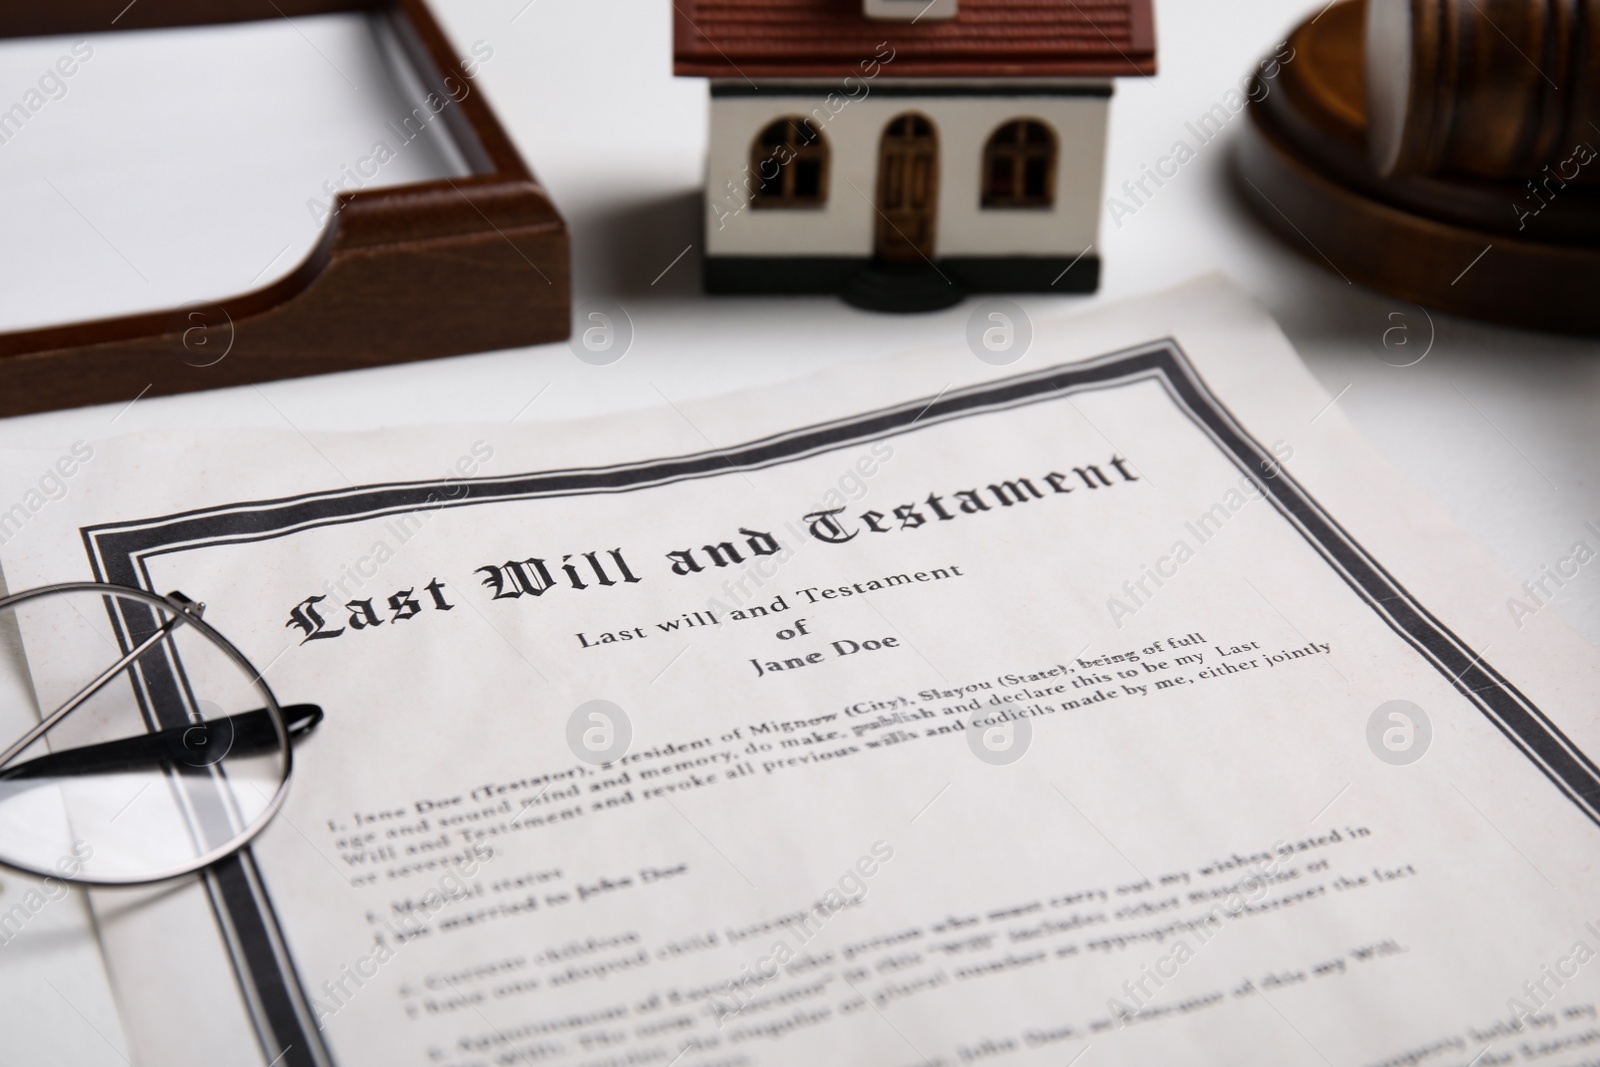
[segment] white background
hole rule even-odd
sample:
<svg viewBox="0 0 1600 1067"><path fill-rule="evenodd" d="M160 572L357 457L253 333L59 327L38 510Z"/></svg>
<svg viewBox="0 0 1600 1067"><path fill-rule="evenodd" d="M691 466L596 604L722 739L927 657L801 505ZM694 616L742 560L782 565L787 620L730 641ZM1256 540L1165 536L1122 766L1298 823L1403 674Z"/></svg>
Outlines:
<svg viewBox="0 0 1600 1067"><path fill-rule="evenodd" d="M670 6L657 0L500 0L476 4L441 0L435 10L463 55L480 39L495 51L476 79L572 226L576 298L619 300L637 327L632 351L614 367L589 367L556 345L250 388L0 421L0 445L47 446L141 429L292 425L303 430L509 418L544 419L679 400L797 376L819 367L962 337L971 305L910 319L857 312L829 298L707 300L698 293L698 187L703 169L707 112L705 82L671 77ZM120 63L106 45L0 154L0 323L67 321L103 297L104 312L178 302L220 295L287 272L316 236L305 201L366 151L383 118L405 110L359 33L304 20L216 31L138 34L146 61ZM1600 494L1589 471L1600 452L1600 369L1595 342L1478 325L1365 291L1270 238L1242 208L1226 177L1240 119L1120 228L1102 216L1103 291L1097 297L1021 298L1035 317L1160 287L1218 267L1248 287L1277 318L1329 392L1397 465L1435 496L1521 580L1565 555L1586 521L1600 520ZM1168 151L1187 121L1212 105L1317 5L1289 0L1234 0L1226 5L1158 4L1161 75L1120 82L1112 107L1107 192ZM31 42L0 52L0 107L18 99L67 41ZM1587 569L1556 598L1556 608L1593 640L1600 640L1600 580ZM425 161L400 159L379 177L400 180ZM1429 347L1427 359L1407 369L1385 364ZM89 113L96 99L117 104L103 120ZM46 176L74 202L68 207L42 183Z"/></svg>

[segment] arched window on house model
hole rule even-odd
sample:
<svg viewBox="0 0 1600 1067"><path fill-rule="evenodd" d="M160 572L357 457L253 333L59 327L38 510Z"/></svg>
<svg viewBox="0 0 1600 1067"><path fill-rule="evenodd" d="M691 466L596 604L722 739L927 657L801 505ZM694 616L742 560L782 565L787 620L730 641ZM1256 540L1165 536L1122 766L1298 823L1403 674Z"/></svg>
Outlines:
<svg viewBox="0 0 1600 1067"><path fill-rule="evenodd" d="M1053 206L1057 148L1056 136L1043 122L1033 119L1018 119L1002 124L989 138L984 150L981 204L985 208L1048 208Z"/></svg>
<svg viewBox="0 0 1600 1067"><path fill-rule="evenodd" d="M829 151L827 142L812 120L802 116L791 116L776 120L764 128L751 147L750 169L754 179L752 205L757 208L815 208L825 204Z"/></svg>

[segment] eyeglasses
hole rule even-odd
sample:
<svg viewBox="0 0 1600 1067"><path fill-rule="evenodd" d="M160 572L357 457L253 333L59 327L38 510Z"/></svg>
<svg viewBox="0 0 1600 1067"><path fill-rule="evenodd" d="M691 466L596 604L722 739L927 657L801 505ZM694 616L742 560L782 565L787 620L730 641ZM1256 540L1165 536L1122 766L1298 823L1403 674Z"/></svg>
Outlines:
<svg viewBox="0 0 1600 1067"><path fill-rule="evenodd" d="M264 828L282 803L290 778L293 742L314 728L324 713L313 704L282 706L243 654L201 618L205 607L176 592L163 596L126 586L86 582L49 585L0 598L0 739L15 732L18 738L0 751L0 866L85 885L138 885L170 879L202 869L242 848Z"/></svg>

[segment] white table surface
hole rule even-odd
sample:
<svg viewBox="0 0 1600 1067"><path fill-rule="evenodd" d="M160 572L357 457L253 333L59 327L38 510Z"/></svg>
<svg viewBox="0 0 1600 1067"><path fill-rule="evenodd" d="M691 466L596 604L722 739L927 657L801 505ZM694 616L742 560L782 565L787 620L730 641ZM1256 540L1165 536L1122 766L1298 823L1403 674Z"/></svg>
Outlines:
<svg viewBox="0 0 1600 1067"><path fill-rule="evenodd" d="M824 366L961 336L970 306L914 318L862 314L830 298L708 299L699 294L696 189L701 179L707 110L705 82L671 77L670 6L660 0L435 1L436 12L462 53L481 40L494 50L476 80L568 219L573 233L575 299L609 298L627 307L637 332L629 355L613 367L590 367L555 345L171 398L0 421L0 445L49 446L137 429L269 426L336 429L424 422L509 419L549 385L522 419L554 418L673 401L786 379ZM236 78L235 96L192 91L224 74L207 41L147 42L152 55L176 48L186 60L128 80L129 65L102 49L24 131L81 146L29 167L8 167L24 137L0 147L0 190L10 199L26 180L31 211L0 216L0 322L71 320L100 292L106 312L146 302L154 307L209 296L287 271L316 235L304 201L366 146L361 124L385 115L386 77L335 28L303 20L270 26L252 47L284 67L276 80ZM1590 473L1600 452L1600 347L1592 341L1485 326L1365 291L1282 246L1242 210L1226 179L1234 130L1227 131L1120 228L1102 219L1103 290L1096 297L1020 298L1033 316L1059 313L1221 269L1249 288L1278 319L1321 382L1391 460L1440 501L1521 581L1566 554L1587 521L1600 521L1600 490ZM1106 186L1109 192L1162 153L1315 3L1304 0L1231 0L1225 5L1159 2L1160 76L1120 82L1113 107ZM110 180L134 164L126 152L81 150L112 138L88 125L97 101L126 98L135 84L150 98L120 104L115 128L133 128L148 189ZM1600 641L1600 568L1587 568L1556 597L1553 607L1592 640ZM64 42L34 42L25 58L0 52L0 105L17 98ZM1414 352L1433 345L1416 366L1390 366L1398 326ZM166 137L181 165L150 161L148 147ZM400 160L381 177L401 181L429 162ZM27 221L55 199L51 235ZM85 219L61 206L44 177L70 196ZM343 129L346 142L300 130ZM294 154L300 168L265 165ZM676 255L691 251L652 285Z"/></svg>
<svg viewBox="0 0 1600 1067"><path fill-rule="evenodd" d="M680 402L928 343L961 343L971 305L911 318L860 313L831 298L707 298L698 293L698 205L707 120L706 83L671 78L670 5L662 0L434 0L434 9L462 54L480 40L494 49L476 81L570 222L576 300L611 299L626 308L637 332L627 357L608 367L586 365L561 344L0 421L0 447L52 448L131 431L259 426L333 430L428 422L538 420ZM373 124L394 112L394 85L347 25L304 20L270 26L246 48L255 63L221 60L234 38L143 34L144 62L104 47L0 154L0 329L213 297L286 273L316 236L304 201L366 149ZM1102 292L1093 297L1017 297L1032 317L1064 313L1222 269L1270 309L1328 392L1383 453L1487 546L1514 581L1481 594L1497 606L1583 538L1600 548L1585 522L1600 524L1600 346L1593 341L1481 325L1366 291L1281 245L1244 212L1226 176L1238 130L1231 127L1120 227L1101 217ZM1321 6L1304 0L1158 0L1159 77L1120 83L1112 107L1107 193L1159 156L1300 18ZM0 985L31 989L28 1030L78 1035L69 1063L123 1062L84 1026L105 1027L104 1005L86 988L70 1011L37 984L44 975L70 987L84 967L69 951L30 953L20 968L0 945ZM0 108L8 107L70 42L51 39L0 46ZM1552 607L1592 641L1600 642L1600 566L1587 566L1557 594ZM397 182L445 164L425 149L382 175Z"/></svg>

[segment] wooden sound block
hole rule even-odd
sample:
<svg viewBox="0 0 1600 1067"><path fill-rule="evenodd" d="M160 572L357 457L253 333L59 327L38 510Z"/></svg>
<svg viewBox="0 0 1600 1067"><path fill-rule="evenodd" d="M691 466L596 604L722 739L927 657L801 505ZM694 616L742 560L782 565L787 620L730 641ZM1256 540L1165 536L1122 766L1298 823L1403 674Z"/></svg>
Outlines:
<svg viewBox="0 0 1600 1067"><path fill-rule="evenodd" d="M570 334L569 234L563 220L479 93L458 91L469 78L423 0L227 0L143 0L115 21L118 30L371 10L389 19L425 91L453 97L439 113L473 173L465 177L341 193L322 238L306 260L279 282L237 297L161 312L0 334L0 416L186 392L562 340ZM47 5L22 4L0 13L0 37L105 30L123 4L108 0L67 0Z"/></svg>
<svg viewBox="0 0 1600 1067"><path fill-rule="evenodd" d="M1430 307L1481 319L1537 329L1589 334L1600 331L1600 195L1591 187L1560 181L1560 165L1532 183L1447 175L1381 178L1369 160L1364 72L1365 0L1342 0L1297 28L1288 40L1294 52L1273 80L1256 79L1248 123L1234 165L1240 194L1265 224L1292 246L1351 281ZM1600 134L1585 144L1572 146L1568 171L1600 169Z"/></svg>

